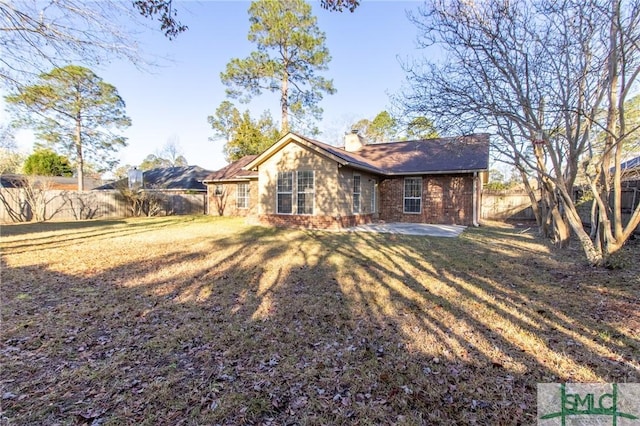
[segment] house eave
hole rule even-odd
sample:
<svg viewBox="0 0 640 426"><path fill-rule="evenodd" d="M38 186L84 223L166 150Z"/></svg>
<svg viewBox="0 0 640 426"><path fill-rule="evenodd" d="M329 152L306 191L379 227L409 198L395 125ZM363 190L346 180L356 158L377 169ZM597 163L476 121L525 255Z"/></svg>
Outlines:
<svg viewBox="0 0 640 426"><path fill-rule="evenodd" d="M221 179L205 180L201 182L204 184L213 184L222 183L243 182L248 182L252 180L256 180L258 177L257 175L255 176L247 176L240 178L241 177L235 178Z"/></svg>
<svg viewBox="0 0 640 426"><path fill-rule="evenodd" d="M482 169L473 169L453 170L431 171L425 171L403 172L388 172L382 173L386 176L408 176L431 175L436 175L459 174L465 174L474 173L488 171L487 167Z"/></svg>
<svg viewBox="0 0 640 426"><path fill-rule="evenodd" d="M378 175L385 175L385 172L375 168L363 166L362 165L349 162L342 161L340 164L342 166L350 167L354 169L371 173Z"/></svg>
<svg viewBox="0 0 640 426"><path fill-rule="evenodd" d="M175 188L171 189L167 188L141 188L140 191L145 192L202 192L206 192L206 189L196 188Z"/></svg>

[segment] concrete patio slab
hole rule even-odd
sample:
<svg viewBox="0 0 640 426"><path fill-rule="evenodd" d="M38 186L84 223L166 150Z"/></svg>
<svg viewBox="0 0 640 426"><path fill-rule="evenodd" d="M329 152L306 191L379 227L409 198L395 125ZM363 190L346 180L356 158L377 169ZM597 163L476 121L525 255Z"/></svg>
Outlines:
<svg viewBox="0 0 640 426"><path fill-rule="evenodd" d="M445 237L455 238L459 236L467 226L457 225L420 224L416 223L372 223L348 228L344 229L348 232L365 232L384 233L410 235L424 236Z"/></svg>

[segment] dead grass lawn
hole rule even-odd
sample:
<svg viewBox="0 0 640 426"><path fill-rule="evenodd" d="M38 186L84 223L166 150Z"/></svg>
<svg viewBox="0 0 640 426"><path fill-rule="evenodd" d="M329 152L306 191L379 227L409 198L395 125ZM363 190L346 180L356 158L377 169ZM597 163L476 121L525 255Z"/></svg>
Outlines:
<svg viewBox="0 0 640 426"><path fill-rule="evenodd" d="M173 217L151 219L3 226L2 231L2 334L0 344L2 421L7 424L178 425L222 424L306 425L533 424L536 416L536 382L640 382L640 243L632 240L617 260L628 268L613 270L586 268L578 250L556 251L525 230L501 225L466 230L459 239L452 239L274 229L246 226L240 220L199 217Z"/></svg>

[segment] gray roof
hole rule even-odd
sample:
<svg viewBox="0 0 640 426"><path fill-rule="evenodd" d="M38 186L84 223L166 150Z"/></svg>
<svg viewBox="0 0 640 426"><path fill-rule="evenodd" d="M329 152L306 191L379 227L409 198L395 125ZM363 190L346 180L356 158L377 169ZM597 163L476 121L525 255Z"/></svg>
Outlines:
<svg viewBox="0 0 640 426"><path fill-rule="evenodd" d="M198 166L187 166L185 167L179 167L157 168L149 170L143 172L144 189L161 190L179 190L206 191L206 187L202 182L212 171L206 170ZM126 178L119 181L96 188L96 189L101 190L115 189L121 186L128 185L128 179Z"/></svg>

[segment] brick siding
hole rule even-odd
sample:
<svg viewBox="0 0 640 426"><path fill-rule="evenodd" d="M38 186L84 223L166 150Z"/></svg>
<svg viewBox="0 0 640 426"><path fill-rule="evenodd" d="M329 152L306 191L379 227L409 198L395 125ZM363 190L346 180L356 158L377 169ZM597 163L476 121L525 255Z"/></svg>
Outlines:
<svg viewBox="0 0 640 426"><path fill-rule="evenodd" d="M285 215L272 214L268 215L260 215L259 220L260 224L281 227L292 227L316 229L339 229L373 222L372 214L336 217L332 216L291 215Z"/></svg>
<svg viewBox="0 0 640 426"><path fill-rule="evenodd" d="M389 222L403 222L443 224L473 225L473 179L471 175L444 175L442 176L422 176L422 211L418 214L408 214L403 212L404 200L404 177L384 179L380 184L380 219Z"/></svg>
<svg viewBox="0 0 640 426"><path fill-rule="evenodd" d="M257 211L258 195L258 189L257 180L253 180L249 182L238 182L240 183L249 183L249 204L247 208L237 208L237 183L225 183L221 185L223 190L221 195L215 195L216 184L207 184L208 190L209 215L216 216L239 216L243 217L255 215Z"/></svg>

